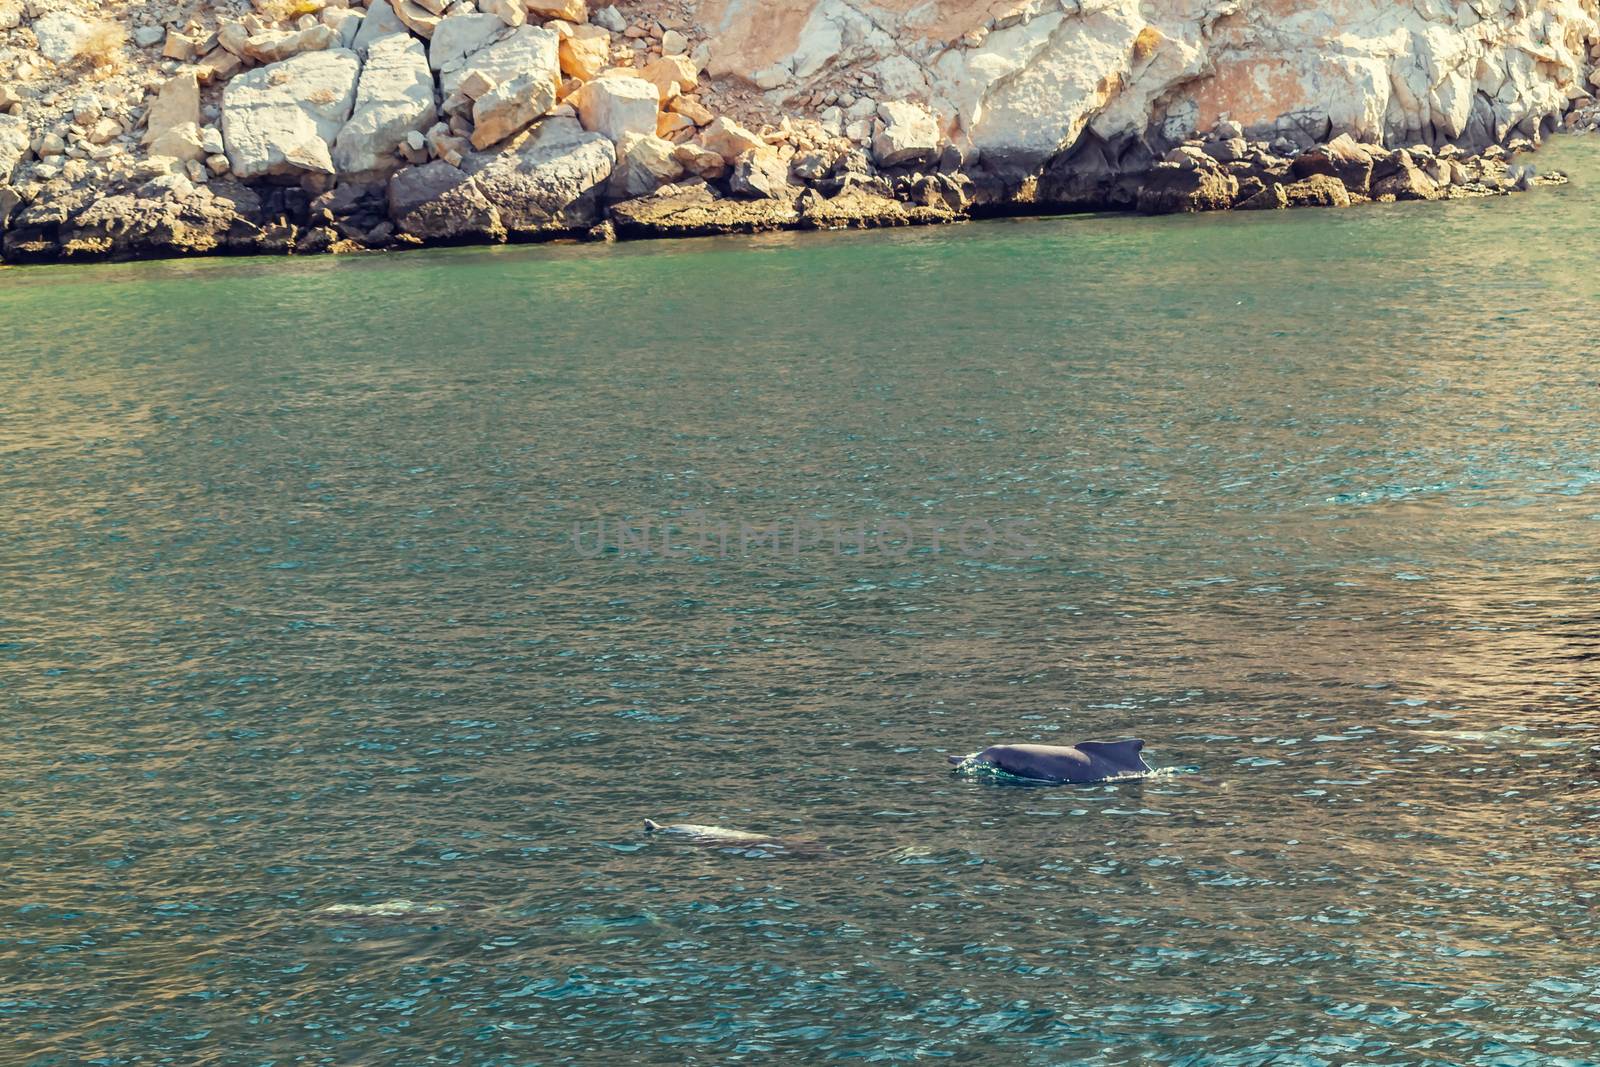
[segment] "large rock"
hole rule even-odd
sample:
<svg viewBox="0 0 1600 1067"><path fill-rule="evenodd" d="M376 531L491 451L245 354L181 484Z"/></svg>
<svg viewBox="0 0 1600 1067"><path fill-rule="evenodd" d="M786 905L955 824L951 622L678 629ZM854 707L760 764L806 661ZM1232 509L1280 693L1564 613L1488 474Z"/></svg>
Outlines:
<svg viewBox="0 0 1600 1067"><path fill-rule="evenodd" d="M525 0L525 5L529 11L545 18L561 19L569 22L580 23L588 21L588 14L586 0Z"/></svg>
<svg viewBox="0 0 1600 1067"><path fill-rule="evenodd" d="M488 46L505 27L499 18L488 14L475 13L453 16L442 20L434 30L428 48L428 63L433 70L440 71L453 66L458 67L464 58Z"/></svg>
<svg viewBox="0 0 1600 1067"><path fill-rule="evenodd" d="M185 125L198 128L201 119L199 87L195 73L187 72L174 75L163 83L147 115L145 132L140 140L142 144L148 145L169 131Z"/></svg>
<svg viewBox="0 0 1600 1067"><path fill-rule="evenodd" d="M1290 205L1283 185L1276 183L1265 184L1265 185L1239 200L1234 206L1233 210L1243 211L1264 210L1278 210L1285 209Z"/></svg>
<svg viewBox="0 0 1600 1067"><path fill-rule="evenodd" d="M616 143L620 143L625 135L631 133L654 136L656 129L656 119L660 103L659 92L653 84L635 77L607 75L587 83L568 101L576 106L582 126L587 130L602 133Z"/></svg>
<svg viewBox="0 0 1600 1067"><path fill-rule="evenodd" d="M698 79L698 68L692 59L683 55L672 55L659 58L649 63L639 70L639 76L657 87L660 100L665 101L682 92L688 92L696 86Z"/></svg>
<svg viewBox="0 0 1600 1067"><path fill-rule="evenodd" d="M498 153L475 154L464 163L511 236L520 237L585 231L598 221L600 196L616 164L615 146L603 135L587 132L572 118L549 118L539 124L526 140Z"/></svg>
<svg viewBox="0 0 1600 1067"><path fill-rule="evenodd" d="M610 36L601 30L600 32L579 32L560 41L559 50L560 67L564 74L586 81L596 78L610 63ZM598 27L579 27L580 31L599 29Z"/></svg>
<svg viewBox="0 0 1600 1067"><path fill-rule="evenodd" d="M354 110L338 134L331 157L338 173L359 175L388 173L399 165L397 151L411 131L424 132L436 119L433 78L422 46L407 34L391 34L371 41L358 84Z"/></svg>
<svg viewBox="0 0 1600 1067"><path fill-rule="evenodd" d="M470 138L473 147L482 150L507 138L550 110L556 102L556 86L546 71L526 72L495 86L475 99L472 110L474 129Z"/></svg>
<svg viewBox="0 0 1600 1067"><path fill-rule="evenodd" d="M305 52L318 51L337 47L341 44L339 32L326 25L316 24L297 31L286 31L266 30L248 37L242 45L243 57L260 64L276 63Z"/></svg>
<svg viewBox="0 0 1600 1067"><path fill-rule="evenodd" d="M93 24L78 15L63 11L53 11L42 15L31 24L36 39L38 52L55 64L64 65L74 62L82 45L93 29Z"/></svg>
<svg viewBox="0 0 1600 1067"><path fill-rule="evenodd" d="M430 243L448 243L460 241L503 240L506 233L495 210L471 176L440 159L422 166L404 169L396 173L388 182L388 202L390 217L399 231L419 241Z"/></svg>
<svg viewBox="0 0 1600 1067"><path fill-rule="evenodd" d="M31 138L28 124L21 117L0 113L0 186L5 186L9 181L16 167L29 150Z"/></svg>
<svg viewBox="0 0 1600 1067"><path fill-rule="evenodd" d="M1293 174L1300 179L1320 174L1330 176L1340 181L1349 192L1366 195L1370 188L1373 165L1372 150L1361 145L1347 134L1341 134L1326 144L1317 146L1295 158L1292 167Z"/></svg>
<svg viewBox="0 0 1600 1067"><path fill-rule="evenodd" d="M673 157L690 173L706 180L714 180L723 177L728 171L729 167L722 155L694 142L691 142L676 146Z"/></svg>
<svg viewBox="0 0 1600 1067"><path fill-rule="evenodd" d="M442 21L441 16L429 10L413 0L391 0L391 6L398 19L410 30L425 40L430 40L435 31Z"/></svg>
<svg viewBox="0 0 1600 1067"><path fill-rule="evenodd" d="M20 205L21 201L20 195L10 186L0 185L0 236L7 229L14 210Z"/></svg>
<svg viewBox="0 0 1600 1067"><path fill-rule="evenodd" d="M335 49L310 52L236 76L224 90L221 125L231 172L238 178L247 179L278 175L291 176L301 172L334 174L331 147L350 116L355 102L360 62L353 51Z"/></svg>
<svg viewBox="0 0 1600 1067"><path fill-rule="evenodd" d="M147 154L152 157L166 157L186 162L204 160L210 153L200 129L193 123L186 122L169 128L147 144Z"/></svg>
<svg viewBox="0 0 1600 1067"><path fill-rule="evenodd" d="M809 228L833 230L947 223L959 217L944 204L931 206L912 205L858 188L849 188L828 200L810 193L800 201L801 224Z"/></svg>
<svg viewBox="0 0 1600 1067"><path fill-rule="evenodd" d="M4 234L4 258L17 261L58 259L129 258L190 255L255 249L259 234L261 202L256 194L236 183L218 181L200 190L181 177L173 176L163 183L153 183L136 194L104 195L100 189L73 190L58 198L41 198L17 214Z"/></svg>
<svg viewBox="0 0 1600 1067"><path fill-rule="evenodd" d="M692 180L680 184L665 186L652 195L620 202L610 209L611 219L619 235L633 237L678 237L757 232L798 227L802 222L800 213L791 201L720 199L702 181Z"/></svg>
<svg viewBox="0 0 1600 1067"><path fill-rule="evenodd" d="M653 135L630 132L624 135L617 147L618 164L609 184L607 195L615 199L626 199L650 194L663 185L676 181L684 175L686 169L675 157L676 144Z"/></svg>
<svg viewBox="0 0 1600 1067"><path fill-rule="evenodd" d="M1328 174L1315 174L1286 186L1280 186L1288 207L1320 206L1329 207L1347 207L1351 205L1350 191L1340 180Z"/></svg>
<svg viewBox="0 0 1600 1067"><path fill-rule="evenodd" d="M524 25L491 44L447 62L439 69L439 80L442 92L447 98L456 91L463 77L470 71L479 71L494 83L505 82L527 73L544 72L554 86L559 84L559 39L555 31L549 28Z"/></svg>
<svg viewBox="0 0 1600 1067"><path fill-rule="evenodd" d="M1175 162L1162 162L1151 169L1139 194L1138 210L1146 214L1167 214L1224 210L1232 206L1238 192L1238 181L1233 175L1203 167L1187 167Z"/></svg>
<svg viewBox="0 0 1600 1067"><path fill-rule="evenodd" d="M617 159L611 142L602 135L586 132L571 118L547 118L527 136L513 140L496 151L470 154L460 170L440 161L398 172L389 183L389 214L400 231L415 240L433 242L533 237L586 231L597 222L600 197Z"/></svg>
<svg viewBox="0 0 1600 1067"><path fill-rule="evenodd" d="M746 151L736 161L729 182L729 189L734 195L756 199L792 199L799 191L789 182L789 165L771 148L763 148Z"/></svg>
<svg viewBox="0 0 1600 1067"><path fill-rule="evenodd" d="M715 119L703 129L698 139L705 148L720 155L730 167L745 153L767 147L762 138L725 116Z"/></svg>
<svg viewBox="0 0 1600 1067"><path fill-rule="evenodd" d="M1372 182L1372 194L1374 198L1391 197L1397 200L1436 200L1444 194L1435 182L1414 163L1409 153L1403 151L1395 154L1391 171L1385 176Z"/></svg>
<svg viewBox="0 0 1600 1067"><path fill-rule="evenodd" d="M350 47L359 54L365 55L372 44L383 38L394 34L406 32L406 27L400 20L389 0L372 0Z"/></svg>
<svg viewBox="0 0 1600 1067"><path fill-rule="evenodd" d="M886 168L927 163L938 157L940 136L936 120L926 108L906 102L886 102L879 105L878 112L880 124L872 145L874 158L878 165Z"/></svg>

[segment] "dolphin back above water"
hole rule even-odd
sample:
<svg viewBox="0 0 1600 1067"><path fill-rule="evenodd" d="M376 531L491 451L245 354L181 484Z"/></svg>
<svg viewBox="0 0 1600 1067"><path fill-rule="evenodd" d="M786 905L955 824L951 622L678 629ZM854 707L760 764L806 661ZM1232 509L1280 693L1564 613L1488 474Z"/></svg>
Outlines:
<svg viewBox="0 0 1600 1067"><path fill-rule="evenodd" d="M661 824L649 819L644 819L644 828L647 833L666 835L685 838L694 844L712 847L747 849L783 849L787 847L784 841L776 836L759 834L703 824Z"/></svg>
<svg viewBox="0 0 1600 1067"><path fill-rule="evenodd" d="M678 822L668 825L645 818L645 833L661 833L662 837L672 837L703 848L718 848L754 856L769 856L777 853L809 856L826 850L812 841L797 841L767 833L751 833L746 830L731 830L719 825L707 825L700 822Z"/></svg>
<svg viewBox="0 0 1600 1067"><path fill-rule="evenodd" d="M1126 739L1112 742L1085 741L1072 746L1056 746L1032 744L996 745L965 757L951 756L949 762L959 765L973 763L985 764L1020 778L1053 782L1088 783L1152 773L1141 754L1145 741L1138 739Z"/></svg>

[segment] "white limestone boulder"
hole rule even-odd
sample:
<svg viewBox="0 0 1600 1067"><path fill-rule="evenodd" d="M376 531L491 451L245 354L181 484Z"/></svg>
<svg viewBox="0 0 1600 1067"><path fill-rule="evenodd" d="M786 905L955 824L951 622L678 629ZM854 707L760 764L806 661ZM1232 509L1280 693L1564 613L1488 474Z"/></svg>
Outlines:
<svg viewBox="0 0 1600 1067"><path fill-rule="evenodd" d="M880 103L878 110L879 125L872 144L874 159L878 165L885 168L926 163L936 159L939 151L940 135L937 122L932 113L920 105L901 101Z"/></svg>
<svg viewBox="0 0 1600 1067"><path fill-rule="evenodd" d="M355 102L360 63L354 52L342 48L303 53L292 58L240 74L229 82L223 94L221 127L231 171L237 178L246 179L303 172L335 174L331 148L349 118Z"/></svg>
<svg viewBox="0 0 1600 1067"><path fill-rule="evenodd" d="M495 15L472 13L444 18L435 28L429 42L428 61L433 71L440 71L460 63L465 57L486 47L493 42L505 26Z"/></svg>
<svg viewBox="0 0 1600 1067"><path fill-rule="evenodd" d="M193 71L173 75L163 83L147 115L145 131L141 139L142 144L149 145L172 130L186 125L197 129L201 120L199 83Z"/></svg>
<svg viewBox="0 0 1600 1067"><path fill-rule="evenodd" d="M0 113L0 186L7 185L15 169L30 149L31 140L28 123L19 116Z"/></svg>
<svg viewBox="0 0 1600 1067"><path fill-rule="evenodd" d="M389 0L372 0L350 47L359 54L365 55L372 44L385 37L406 32L406 28L397 15Z"/></svg>
<svg viewBox="0 0 1600 1067"><path fill-rule="evenodd" d="M320 23L295 31L265 30L246 38L242 46L243 57L260 64L276 63L305 52L318 51L337 47L341 44L340 33L331 27Z"/></svg>
<svg viewBox="0 0 1600 1067"><path fill-rule="evenodd" d="M359 79L354 107L351 116L339 131L332 152L332 160L339 174L375 175L389 173L399 165L398 150L410 132L424 132L437 118L434 83L422 45L407 34L391 34L371 41Z"/></svg>
<svg viewBox="0 0 1600 1067"><path fill-rule="evenodd" d="M471 70L480 71L496 84L512 80L525 74L540 73L547 75L552 85L558 85L560 80L559 53L559 39L555 31L549 28L524 25L482 47L451 60L438 67L440 88L446 99L456 91L463 77Z"/></svg>
<svg viewBox="0 0 1600 1067"><path fill-rule="evenodd" d="M699 141L707 150L717 153L729 167L746 152L767 148L764 141L757 135L726 116L721 116L706 125L699 135Z"/></svg>
<svg viewBox="0 0 1600 1067"><path fill-rule="evenodd" d="M550 111L556 102L556 86L546 71L529 71L496 85L474 99L472 111L474 127L471 139L474 148L482 150L507 138Z"/></svg>
<svg viewBox="0 0 1600 1067"><path fill-rule="evenodd" d="M656 86L639 78L622 75L606 75L584 84L569 100L577 108L580 121L584 129L602 134L618 145L628 133L655 136L660 100L659 92Z"/></svg>
<svg viewBox="0 0 1600 1067"><path fill-rule="evenodd" d="M57 10L42 15L31 24L36 39L38 52L57 65L67 65L76 58L84 42L93 30L93 24L80 16L66 11Z"/></svg>
<svg viewBox="0 0 1600 1067"><path fill-rule="evenodd" d="M675 181L684 175L686 167L675 158L676 144L651 134L627 132L617 145L618 162L609 184L607 195L614 199L626 199L650 194L662 185Z"/></svg>

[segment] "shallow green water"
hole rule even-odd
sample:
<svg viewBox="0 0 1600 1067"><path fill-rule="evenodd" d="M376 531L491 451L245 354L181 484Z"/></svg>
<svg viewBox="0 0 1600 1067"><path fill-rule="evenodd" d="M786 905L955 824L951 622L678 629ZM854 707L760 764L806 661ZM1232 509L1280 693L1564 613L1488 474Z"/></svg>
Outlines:
<svg viewBox="0 0 1600 1067"><path fill-rule="evenodd" d="M1557 148L1576 185L1497 201L1197 219L1079 218L878 234L0 271L0 1061L26 1063L751 1063L937 1058L974 1063L1597 1063L1596 883L1600 872L1600 499L1600 289L1589 248L1600 225L1600 143ZM944 759L997 741L1133 735L1164 774L1114 786L1039 789L953 775ZM731 854L642 837L644 816L814 839L792 856ZM669 555L611 542L595 555L597 521L673 522Z"/></svg>

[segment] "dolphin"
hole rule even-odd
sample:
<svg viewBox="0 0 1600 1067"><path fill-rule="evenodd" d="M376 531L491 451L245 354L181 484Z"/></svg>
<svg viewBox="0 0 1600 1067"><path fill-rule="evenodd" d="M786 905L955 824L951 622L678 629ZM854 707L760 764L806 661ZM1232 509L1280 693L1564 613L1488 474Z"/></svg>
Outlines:
<svg viewBox="0 0 1600 1067"><path fill-rule="evenodd" d="M335 903L320 909L319 914L330 916L356 918L405 918L446 913L449 909L443 904L417 902L407 899L395 899L371 904Z"/></svg>
<svg viewBox="0 0 1600 1067"><path fill-rule="evenodd" d="M1152 773L1140 754L1146 742L1138 738L1109 742L1085 741L1073 746L1056 746L1032 744L996 745L968 756L950 756L951 764L979 763L991 766L1017 777L1052 782L1089 783Z"/></svg>
<svg viewBox="0 0 1600 1067"><path fill-rule="evenodd" d="M704 824L660 824L648 818L644 820L644 832L682 838L692 844L706 847L733 850L748 853L781 853L807 855L828 851L812 842L790 840L778 836L754 833Z"/></svg>

